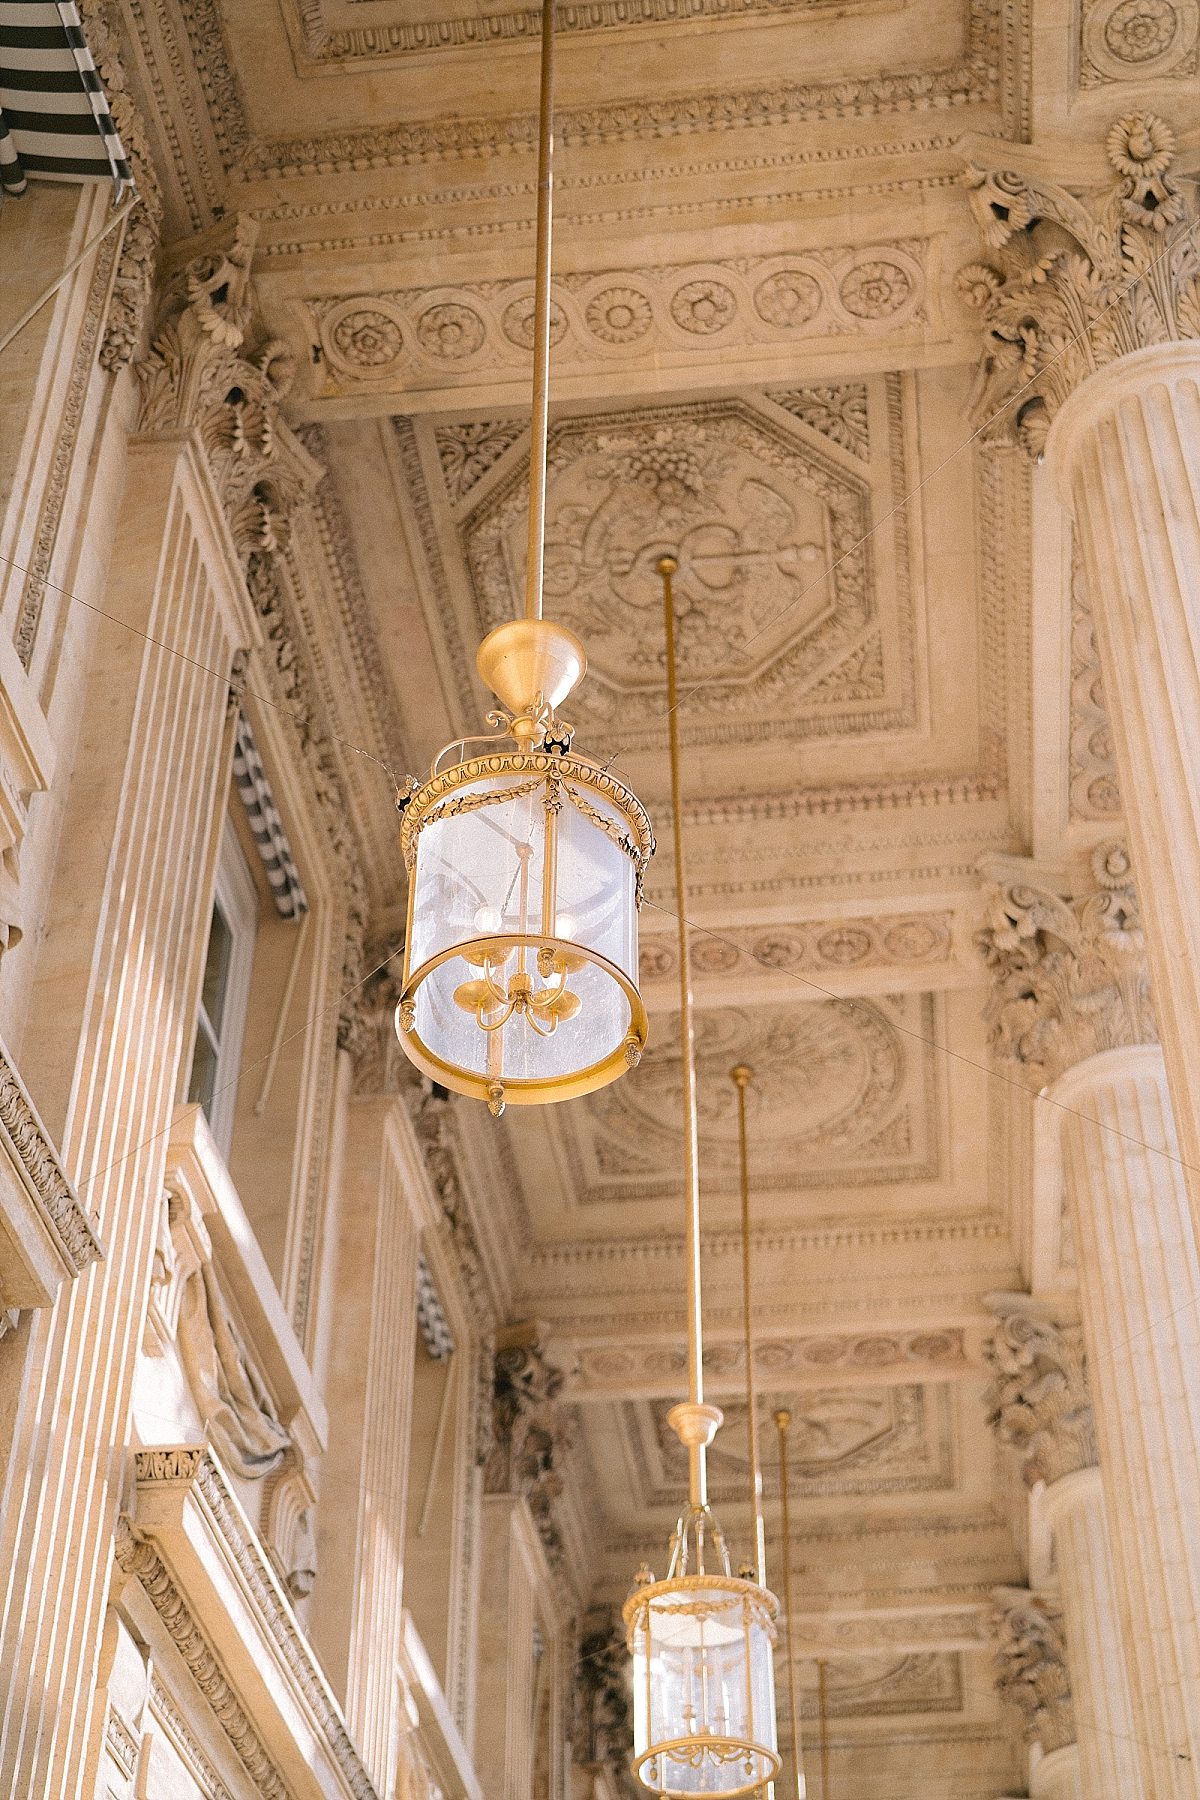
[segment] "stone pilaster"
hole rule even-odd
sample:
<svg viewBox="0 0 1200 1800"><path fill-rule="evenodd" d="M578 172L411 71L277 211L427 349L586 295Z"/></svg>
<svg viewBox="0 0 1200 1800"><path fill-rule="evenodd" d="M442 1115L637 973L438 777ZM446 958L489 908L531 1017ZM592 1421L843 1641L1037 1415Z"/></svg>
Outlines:
<svg viewBox="0 0 1200 1800"><path fill-rule="evenodd" d="M26 1045L46 1113L60 1131L63 1165L96 1217L108 1256L35 1322L11 1455L24 1477L18 1502L7 1509L0 1538L0 1794L54 1800L79 1792L93 1705L137 1354L143 1334L171 1118L193 1029L220 820L228 776L227 687L209 671L229 671L237 649L254 640L254 621L195 419L181 412L168 430L147 429L130 447L129 476L116 536L121 548L104 595L106 619L95 626L75 767L62 831L54 907L47 922ZM211 367L212 340L197 347L196 373Z"/></svg>
<svg viewBox="0 0 1200 1800"><path fill-rule="evenodd" d="M1113 885L1121 854L1111 846L1097 854L1098 891L1069 900L1034 884L1011 884L996 895L983 946L997 982L989 1012L994 1049L1032 1085L1048 1084L1047 1099L1060 1123L1066 1187L1076 1241L1079 1285L1114 1576L1115 1602L1130 1680L1131 1730L1145 1795L1152 1800L1197 1800L1200 1791L1200 1473L1200 1268L1162 1051L1154 1041L1136 898L1127 879ZM1031 1356L1032 1407L1017 1386L997 1401L1019 1434L1029 1425L1034 1456L1047 1454L1037 1407L1069 1406L1073 1351L1064 1346L1049 1351L1043 1334ZM1105 1580L1098 1525L1090 1516L1064 1520L1064 1495L1057 1529L1069 1557L1073 1532L1080 1578ZM1091 1686L1104 1685L1107 1650L1082 1636L1077 1655L1091 1661ZM1087 1498L1081 1472L1066 1468L1055 1484L1075 1481L1080 1508Z"/></svg>
<svg viewBox="0 0 1200 1800"><path fill-rule="evenodd" d="M989 1396L990 1420L1001 1440L1019 1452L1027 1485L1045 1484L1043 1503L1053 1536L1078 1745L1078 1782L1084 1800L1103 1800L1112 1792L1137 1800L1145 1793L1135 1752L1132 1708L1122 1650L1118 1606L1097 1459L1093 1406L1087 1383L1082 1327L1059 1323L1036 1300L1024 1294L995 1294L987 1301L998 1323L984 1350L995 1376Z"/></svg>

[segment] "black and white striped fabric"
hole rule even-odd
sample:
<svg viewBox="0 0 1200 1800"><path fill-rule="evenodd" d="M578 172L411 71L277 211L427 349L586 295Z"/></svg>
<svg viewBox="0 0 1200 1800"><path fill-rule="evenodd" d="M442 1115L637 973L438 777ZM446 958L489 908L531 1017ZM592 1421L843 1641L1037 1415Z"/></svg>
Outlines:
<svg viewBox="0 0 1200 1800"><path fill-rule="evenodd" d="M417 1267L416 1302L418 1327L428 1355L433 1361L445 1362L455 1349L455 1339L424 1254L419 1252Z"/></svg>
<svg viewBox="0 0 1200 1800"><path fill-rule="evenodd" d="M77 181L112 180L119 195L132 181L130 165L114 123L73 0L0 0L0 188L9 193L23 193L27 178Z"/></svg>
<svg viewBox="0 0 1200 1800"><path fill-rule="evenodd" d="M244 713L238 712L233 761L233 780L246 811L254 840L268 877L277 911L283 918L298 918L308 911L308 902L249 723Z"/></svg>

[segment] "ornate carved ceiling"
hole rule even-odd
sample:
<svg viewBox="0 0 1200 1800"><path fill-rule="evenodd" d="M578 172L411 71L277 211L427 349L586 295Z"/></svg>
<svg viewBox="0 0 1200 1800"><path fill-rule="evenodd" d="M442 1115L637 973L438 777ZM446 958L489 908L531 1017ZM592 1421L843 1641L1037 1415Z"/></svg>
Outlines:
<svg viewBox="0 0 1200 1800"><path fill-rule="evenodd" d="M990 1584L1022 1577L982 1406L983 1293L1022 1284L1030 1250L1018 1224L1031 1155L1022 1098L987 1078L977 931L981 856L1077 853L1120 815L1089 609L1049 496L1015 456L967 443L978 328L953 279L979 252L960 176L965 136L1054 141L1072 180L1103 170L1102 136L1135 80L1149 79L1164 111L1195 77L1200 14L1194 1L1048 0L1036 0L599 0L562 6L547 603L586 639L592 672L571 708L583 745L613 757L668 839L657 554L679 554L691 931L698 997L709 1385L730 1416L713 1460L714 1487L737 1537L746 1530L733 1061L750 1060L758 1370L765 1414L783 1396L796 1415L797 1577L806 1641L835 1647L831 1684L846 1800L891 1800L912 1790L991 1800L1020 1786L998 1718L983 1642ZM160 155L170 231L182 235L237 207L259 221L256 285L263 319L300 365L292 407L330 472L319 526L337 539L344 589L330 601L347 639L328 660L350 741L416 769L486 710L472 662L479 635L514 609L523 578L534 185L535 7L521 0L120 0ZM658 856L643 914L642 984L651 1010L651 1049L635 1075L572 1106L489 1119L455 1108L462 1164L515 1315L539 1317L560 1351L613 1598L669 1527L682 1476L662 1411L684 1384L676 954L667 855ZM404 914L390 811L351 783L379 943L390 946Z"/></svg>

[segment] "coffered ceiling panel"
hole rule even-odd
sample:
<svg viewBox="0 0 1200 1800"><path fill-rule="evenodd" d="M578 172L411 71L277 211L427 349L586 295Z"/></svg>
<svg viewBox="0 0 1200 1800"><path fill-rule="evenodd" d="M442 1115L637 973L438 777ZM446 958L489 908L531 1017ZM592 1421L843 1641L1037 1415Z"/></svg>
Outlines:
<svg viewBox="0 0 1200 1800"><path fill-rule="evenodd" d="M803 1001L752 1008L714 1008L700 1012L696 1024L702 1165L706 1197L735 1195L738 1180L736 1104L728 1069L737 1061L748 1061L758 1073L748 1095L756 1194L791 1197L813 1187L832 1188L934 1180L939 1170L938 1086L932 1051L920 1040L933 1037L933 1006L928 997L909 995L866 1001ZM680 1180L681 1068L676 1020L663 1017L634 1081L620 1081L545 1120L552 1157L578 1206L618 1202L676 1206ZM514 1137L524 1148L532 1134L514 1120Z"/></svg>

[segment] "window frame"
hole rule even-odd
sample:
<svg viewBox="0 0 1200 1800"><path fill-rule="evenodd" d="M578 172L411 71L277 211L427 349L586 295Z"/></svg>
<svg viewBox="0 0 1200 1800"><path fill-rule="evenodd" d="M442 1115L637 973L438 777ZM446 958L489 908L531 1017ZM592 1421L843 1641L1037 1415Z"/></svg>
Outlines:
<svg viewBox="0 0 1200 1800"><path fill-rule="evenodd" d="M209 1110L199 1101L189 1102L204 1109L211 1135L223 1159L229 1160L238 1098L236 1077L241 1061L260 912L259 892L231 815L227 811L223 824L196 1008L186 1091L190 1101L197 1045L202 1031L215 1051L214 1096ZM229 934L230 944L219 1031L215 1034L203 1010L203 982L212 941L212 913L219 912Z"/></svg>

